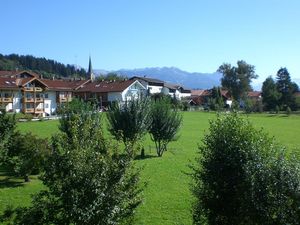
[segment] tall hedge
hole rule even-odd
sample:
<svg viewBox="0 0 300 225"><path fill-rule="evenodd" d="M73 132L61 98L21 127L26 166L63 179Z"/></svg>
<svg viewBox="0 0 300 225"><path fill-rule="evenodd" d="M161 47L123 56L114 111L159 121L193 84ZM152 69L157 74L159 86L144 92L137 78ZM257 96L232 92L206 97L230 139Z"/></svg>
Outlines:
<svg viewBox="0 0 300 225"><path fill-rule="evenodd" d="M193 168L193 182L192 190L195 200L193 207L193 216L194 224L223 225L267 225L272 224L276 225L299 224L300 218L300 167L298 161L295 157L291 156L288 157L284 148L276 144L274 140L261 130L255 129L251 123L246 119L240 117L236 114L219 115L215 121L211 121L209 130L203 139L203 143L199 148L199 155Z"/></svg>

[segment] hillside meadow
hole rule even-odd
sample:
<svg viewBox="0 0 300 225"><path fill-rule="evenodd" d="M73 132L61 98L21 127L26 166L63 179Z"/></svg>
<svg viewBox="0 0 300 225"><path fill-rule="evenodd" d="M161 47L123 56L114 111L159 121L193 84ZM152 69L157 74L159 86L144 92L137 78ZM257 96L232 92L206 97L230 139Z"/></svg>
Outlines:
<svg viewBox="0 0 300 225"><path fill-rule="evenodd" d="M192 198L189 188L190 177L186 174L190 172L188 165L193 163L197 153L198 146L209 126L209 121L216 117L216 113L200 112L185 112L183 115L183 124L181 130L179 139L175 142L171 143L167 152L160 158L156 156L154 145L148 136L144 138L143 143L146 155L145 159L135 159L136 165L142 167L142 181L147 183L144 193L144 202L137 210L135 224L141 225L178 224L192 224L191 208ZM275 137L277 141L286 146L288 151L298 151L300 134L300 115L294 115L289 116L284 115L251 114L248 117L258 129L262 128L271 135ZM30 204L30 195L42 189L43 186L36 176L31 176L31 182L25 184L22 179L11 178L3 168L0 172L0 212L3 211L6 205L10 205L14 206ZM42 122L34 122L18 123L18 129L22 132L31 132L41 137L50 138L52 134L58 132L58 121L44 121ZM105 131L105 135L110 139L109 134Z"/></svg>

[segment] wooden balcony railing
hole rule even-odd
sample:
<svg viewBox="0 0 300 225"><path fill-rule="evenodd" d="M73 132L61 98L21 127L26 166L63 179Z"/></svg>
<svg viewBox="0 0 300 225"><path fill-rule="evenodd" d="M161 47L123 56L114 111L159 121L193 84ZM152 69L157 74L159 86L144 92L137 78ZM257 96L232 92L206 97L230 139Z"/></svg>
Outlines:
<svg viewBox="0 0 300 225"><path fill-rule="evenodd" d="M35 87L34 90L37 92L42 92L43 90L43 89L39 87Z"/></svg>
<svg viewBox="0 0 300 225"><path fill-rule="evenodd" d="M13 98L11 97L3 97L1 98L0 96L0 102L7 103L12 103L13 102Z"/></svg>
<svg viewBox="0 0 300 225"><path fill-rule="evenodd" d="M24 102L34 102L34 98L32 97L25 97L24 100Z"/></svg>
<svg viewBox="0 0 300 225"><path fill-rule="evenodd" d="M44 90L40 87L24 87L23 90L27 92L41 92Z"/></svg>
<svg viewBox="0 0 300 225"><path fill-rule="evenodd" d="M39 102L44 102L44 98L37 98L36 97L35 102L41 103Z"/></svg>
<svg viewBox="0 0 300 225"><path fill-rule="evenodd" d="M43 113L44 111L44 109L36 108L35 111L35 113Z"/></svg>
<svg viewBox="0 0 300 225"><path fill-rule="evenodd" d="M22 111L24 111L24 113L34 113L34 108L26 108Z"/></svg>
<svg viewBox="0 0 300 225"><path fill-rule="evenodd" d="M59 103L65 102L69 102L73 99L70 97L59 97L58 100Z"/></svg>
<svg viewBox="0 0 300 225"><path fill-rule="evenodd" d="M32 87L24 87L23 89L24 91L33 92L34 90L34 88Z"/></svg>

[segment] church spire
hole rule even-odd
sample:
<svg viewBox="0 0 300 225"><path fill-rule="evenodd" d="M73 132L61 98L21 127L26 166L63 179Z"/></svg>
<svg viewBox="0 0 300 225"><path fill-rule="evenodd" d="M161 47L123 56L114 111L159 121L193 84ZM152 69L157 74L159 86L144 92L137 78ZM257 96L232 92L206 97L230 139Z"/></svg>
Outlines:
<svg viewBox="0 0 300 225"><path fill-rule="evenodd" d="M89 80L94 81L95 77L93 73L92 67L91 56L89 56L89 60L88 75L88 79L91 79Z"/></svg>

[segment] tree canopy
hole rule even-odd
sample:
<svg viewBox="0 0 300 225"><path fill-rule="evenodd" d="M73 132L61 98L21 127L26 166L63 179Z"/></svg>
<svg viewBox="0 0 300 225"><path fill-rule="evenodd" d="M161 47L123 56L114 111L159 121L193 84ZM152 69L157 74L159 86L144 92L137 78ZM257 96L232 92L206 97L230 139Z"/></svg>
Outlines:
<svg viewBox="0 0 300 225"><path fill-rule="evenodd" d="M31 70L37 72L41 74L45 77L49 78L53 76L60 77L87 77L87 72L82 68L77 68L73 65L68 64L66 65L62 63L57 62L57 61L44 58L35 57L30 55L19 55L15 54L5 55L0 54L0 70L17 70L15 69L24 70Z"/></svg>
<svg viewBox="0 0 300 225"><path fill-rule="evenodd" d="M237 67L233 66L230 65L232 64L225 63L219 67L218 72L222 73L223 75L222 79L221 80L222 87L223 87L229 90L230 94L232 95L235 100L239 100L244 97L245 97L248 91L252 90L251 85L251 83L252 79L256 79L258 76L255 72L255 67L252 65L246 63L246 62L242 60L237 62Z"/></svg>

